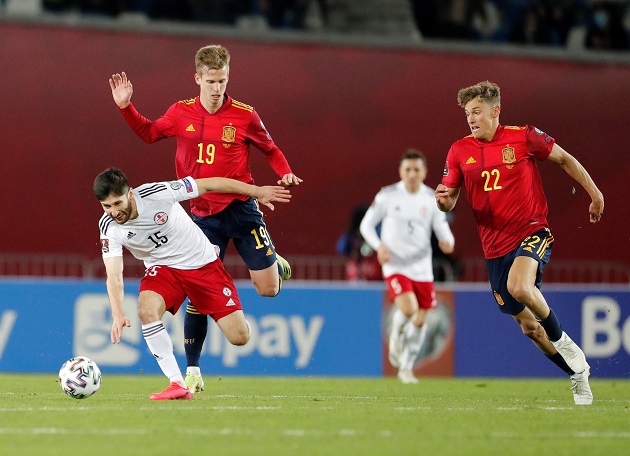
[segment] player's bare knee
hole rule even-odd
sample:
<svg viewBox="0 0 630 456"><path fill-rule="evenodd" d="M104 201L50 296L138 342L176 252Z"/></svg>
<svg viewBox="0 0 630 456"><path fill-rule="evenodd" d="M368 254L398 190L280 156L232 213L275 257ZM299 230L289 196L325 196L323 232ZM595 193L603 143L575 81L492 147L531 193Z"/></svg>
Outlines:
<svg viewBox="0 0 630 456"><path fill-rule="evenodd" d="M280 290L279 283L274 285L262 284L258 284L254 283L255 288L257 292L260 296L267 297L273 297L278 294Z"/></svg>
<svg viewBox="0 0 630 456"><path fill-rule="evenodd" d="M413 325L421 329L424 325L426 320L426 314L422 312L417 312L413 314L411 321Z"/></svg>
<svg viewBox="0 0 630 456"><path fill-rule="evenodd" d="M160 318L158 314L155 310L150 307L141 304L138 309L137 313L140 321L143 324L147 324L152 323L159 320Z"/></svg>
<svg viewBox="0 0 630 456"><path fill-rule="evenodd" d="M232 345L239 346L245 345L249 341L250 337L249 330L246 326L234 332L228 336L228 340Z"/></svg>
<svg viewBox="0 0 630 456"><path fill-rule="evenodd" d="M522 322L521 326L523 334L529 338L535 341L541 341L545 336L544 330L540 324L536 322Z"/></svg>
<svg viewBox="0 0 630 456"><path fill-rule="evenodd" d="M534 296L532 287L522 282L512 281L508 281L507 288L508 286L508 291L518 302L523 303L529 303L534 300Z"/></svg>

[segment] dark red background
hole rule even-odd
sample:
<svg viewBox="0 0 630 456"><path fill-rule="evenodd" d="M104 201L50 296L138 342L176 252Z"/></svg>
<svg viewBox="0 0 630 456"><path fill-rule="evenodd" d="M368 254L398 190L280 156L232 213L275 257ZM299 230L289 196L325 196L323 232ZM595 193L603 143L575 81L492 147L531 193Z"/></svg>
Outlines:
<svg viewBox="0 0 630 456"><path fill-rule="evenodd" d="M295 189L293 202L266 216L270 231L283 254L334 254L336 240L346 227L354 205L369 202L381 186L397 181L397 162L405 147L416 147L428 154L430 171L426 184L437 185L450 143L468 134L464 116L455 99L460 88L489 78L502 87L502 124L532 124L546 131L586 166L606 196L606 208L601 225L588 223L588 197L581 188L573 195L574 182L557 166L544 162L540 166L550 206L550 220L556 239L554 258L628 261L630 215L624 183L630 174L627 140L630 66L563 62L541 59L327 45L291 44L21 25L1 24L0 28L1 162L3 188L0 207L5 218L0 229L0 252L80 253L96 259L99 255L97 223L101 210L90 189L95 175L110 165L124 169L134 184L174 178L174 139L147 146L127 126L113 102L107 79L113 72L126 71L134 85L133 101L144 116L157 119L173 102L199 94L193 79L195 51L205 44L220 42L233 54L228 92L236 99L255 106L278 145L283 149L295 173L304 179L303 185ZM453 224L459 256L481 256L480 244L466 198L461 199ZM275 177L256 149L252 153L252 169L258 184L274 183Z"/></svg>

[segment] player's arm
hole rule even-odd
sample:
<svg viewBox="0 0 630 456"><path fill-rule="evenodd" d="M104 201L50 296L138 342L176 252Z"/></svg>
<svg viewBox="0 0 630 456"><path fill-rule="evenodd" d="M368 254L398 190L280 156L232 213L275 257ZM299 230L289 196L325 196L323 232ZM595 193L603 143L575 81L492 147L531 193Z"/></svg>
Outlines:
<svg viewBox="0 0 630 456"><path fill-rule="evenodd" d="M106 285L110 304L112 312L112 317L113 321L110 335L112 343L120 343L124 326L130 327L130 320L124 315L123 306L124 293L123 272L123 256L103 258L106 272Z"/></svg>
<svg viewBox="0 0 630 456"><path fill-rule="evenodd" d="M567 152L557 144L554 144L551 152L547 159L550 161L559 165L575 180L584 188L591 198L592 202L589 206L589 213L591 224L600 221L604 207L604 198L602 193L598 188L586 170L577 159Z"/></svg>
<svg viewBox="0 0 630 456"><path fill-rule="evenodd" d="M435 191L436 202L438 207L440 211L445 212L450 212L455 206L457 202L460 192L460 188L450 188L442 184L438 184Z"/></svg>
<svg viewBox="0 0 630 456"><path fill-rule="evenodd" d="M439 248L446 254L451 254L454 250L455 239L444 213L442 212L435 211L432 223L432 228L438 241Z"/></svg>
<svg viewBox="0 0 630 456"><path fill-rule="evenodd" d="M113 75L109 80L109 84L112 91L113 98L121 113L128 124L144 142L151 144L160 140L174 135L175 127L173 119L173 114L174 104L165 115L154 121L146 118L139 113L131 102L131 98L133 91L133 87L125 72L121 72Z"/></svg>
<svg viewBox="0 0 630 456"><path fill-rule="evenodd" d="M364 239L377 254L377 259L381 265L388 262L391 258L391 251L382 241L376 229L379 223L383 220L385 213L385 209L381 203L382 199L380 195L377 195L374 201L366 212L360 224L360 233Z"/></svg>
<svg viewBox="0 0 630 456"><path fill-rule="evenodd" d="M264 126L257 112L254 110L252 113L252 118L247 130L247 138L264 154L266 159L272 168L281 179L276 183L285 187L296 186L304 181L293 173L285 156L275 143Z"/></svg>
<svg viewBox="0 0 630 456"><path fill-rule="evenodd" d="M209 192L236 193L249 196L256 198L261 203L273 210L274 206L271 202L276 202L289 203L291 196L289 190L281 186L258 186L244 183L233 179L218 177L212 177L210 178L204 178L196 179L195 181L199 190L199 195Z"/></svg>

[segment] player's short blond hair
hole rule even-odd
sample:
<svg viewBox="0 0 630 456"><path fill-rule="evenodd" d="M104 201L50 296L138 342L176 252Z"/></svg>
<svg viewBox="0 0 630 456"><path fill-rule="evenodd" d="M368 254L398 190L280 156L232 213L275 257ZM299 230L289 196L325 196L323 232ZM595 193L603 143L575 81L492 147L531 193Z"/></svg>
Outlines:
<svg viewBox="0 0 630 456"><path fill-rule="evenodd" d="M195 67L198 74L201 75L210 70L217 70L225 68L229 70L230 56L229 51L224 47L220 45L207 45L198 50L195 56Z"/></svg>
<svg viewBox="0 0 630 456"><path fill-rule="evenodd" d="M483 81L472 86L459 90L457 97L458 104L463 108L471 101L479 97L482 101L491 103L492 105L499 106L500 104L500 89L498 85L489 81Z"/></svg>

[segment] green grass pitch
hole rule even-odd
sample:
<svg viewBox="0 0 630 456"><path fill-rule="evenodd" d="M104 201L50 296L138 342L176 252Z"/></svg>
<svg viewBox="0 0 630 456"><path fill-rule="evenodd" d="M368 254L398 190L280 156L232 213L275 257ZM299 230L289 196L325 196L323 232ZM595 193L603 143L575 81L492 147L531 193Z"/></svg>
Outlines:
<svg viewBox="0 0 630 456"><path fill-rule="evenodd" d="M55 455L78 454L101 455L338 455L342 456L365 455L608 455L627 454L630 443L630 380L591 380L595 403L591 406L573 406L569 380L421 378L419 385L404 385L391 378L333 378L205 377L206 389L191 401L149 401L148 395L168 385L165 377L141 375L135 376L104 375L101 389L92 398L77 400L65 396L56 381L56 375L24 375L2 374L0 378L0 455Z"/></svg>

